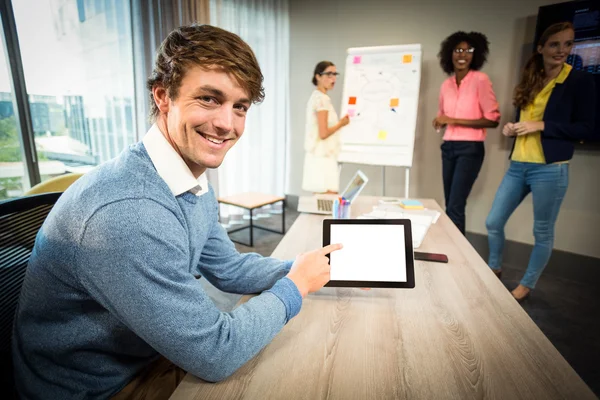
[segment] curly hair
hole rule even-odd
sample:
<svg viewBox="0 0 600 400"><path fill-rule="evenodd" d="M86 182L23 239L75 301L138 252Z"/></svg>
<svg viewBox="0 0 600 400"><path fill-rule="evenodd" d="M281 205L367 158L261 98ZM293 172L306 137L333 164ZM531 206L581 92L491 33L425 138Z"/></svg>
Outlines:
<svg viewBox="0 0 600 400"><path fill-rule="evenodd" d="M335 65L330 61L320 61L315 67L313 74L312 82L314 86L317 86L318 81L317 83L316 75L320 75L321 74L329 67Z"/></svg>
<svg viewBox="0 0 600 400"><path fill-rule="evenodd" d="M460 43L465 42L475 49L472 61L470 65L470 69L475 70L480 70L484 65L486 63L489 52L489 42L487 38L484 34L477 32L471 32L467 33L463 31L458 31L449 36L441 43L441 47L438 56L442 70L447 74L450 75L454 72L454 67L452 57L454 50Z"/></svg>
<svg viewBox="0 0 600 400"><path fill-rule="evenodd" d="M535 97L543 88L545 75L543 57L536 49L528 61L525 66L519 83L515 89L513 103L517 108L523 108L530 104L534 101ZM551 36L560 32L567 30L574 30L572 23L568 22L556 23L548 27L541 35L537 45L543 47Z"/></svg>
<svg viewBox="0 0 600 400"><path fill-rule="evenodd" d="M239 85L247 91L251 101L258 104L264 99L263 76L255 55L249 45L238 36L223 29L208 25L193 24L180 27L172 31L162 43L159 49L152 74L147 81L147 88L150 92L151 108L150 119L154 121L159 114L159 110L153 99L152 91L155 86L163 86L172 100L176 99L185 73L191 66L216 67L224 72L232 75Z"/></svg>

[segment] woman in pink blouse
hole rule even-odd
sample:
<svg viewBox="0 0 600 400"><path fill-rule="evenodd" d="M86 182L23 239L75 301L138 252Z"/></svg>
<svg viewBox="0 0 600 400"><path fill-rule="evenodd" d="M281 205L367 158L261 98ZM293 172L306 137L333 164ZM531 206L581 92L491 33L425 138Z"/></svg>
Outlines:
<svg viewBox="0 0 600 400"><path fill-rule="evenodd" d="M460 31L449 36L443 41L438 55L442 69L450 77L443 82L440 90L438 115L433 122L434 128L439 132L445 127L442 147L443 180L446 208L446 213L462 233L465 234L465 210L467 198L482 166L485 152L483 142L486 136L486 128L494 128L498 126L500 115L497 101L489 77L484 73L479 71L485 63L489 52L488 41L485 35L475 32L468 33Z"/></svg>

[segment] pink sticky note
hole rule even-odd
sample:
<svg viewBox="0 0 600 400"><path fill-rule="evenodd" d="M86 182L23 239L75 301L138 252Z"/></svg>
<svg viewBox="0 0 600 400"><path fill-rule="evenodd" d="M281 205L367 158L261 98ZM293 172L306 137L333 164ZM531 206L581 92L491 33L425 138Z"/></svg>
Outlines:
<svg viewBox="0 0 600 400"><path fill-rule="evenodd" d="M355 115L355 109L348 109L347 113L349 117L354 117Z"/></svg>
<svg viewBox="0 0 600 400"><path fill-rule="evenodd" d="M360 64L361 62L362 57L360 56L354 56L353 63L354 64Z"/></svg>

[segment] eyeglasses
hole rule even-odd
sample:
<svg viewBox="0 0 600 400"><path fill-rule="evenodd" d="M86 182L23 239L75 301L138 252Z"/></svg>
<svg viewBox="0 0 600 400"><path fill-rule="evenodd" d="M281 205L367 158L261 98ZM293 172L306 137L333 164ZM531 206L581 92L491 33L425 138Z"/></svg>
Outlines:
<svg viewBox="0 0 600 400"><path fill-rule="evenodd" d="M457 53L464 53L462 52L470 53L474 53L475 49L472 47L467 49L459 48L454 49L454 52Z"/></svg>
<svg viewBox="0 0 600 400"><path fill-rule="evenodd" d="M337 76L341 75L337 72L321 72L323 73L318 74L322 76L325 75L329 77L336 76Z"/></svg>

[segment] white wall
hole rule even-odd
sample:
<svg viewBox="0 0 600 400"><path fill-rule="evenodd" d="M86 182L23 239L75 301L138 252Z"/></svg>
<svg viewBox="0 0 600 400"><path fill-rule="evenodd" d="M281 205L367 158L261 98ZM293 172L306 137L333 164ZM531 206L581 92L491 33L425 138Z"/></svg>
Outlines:
<svg viewBox="0 0 600 400"><path fill-rule="evenodd" d="M502 117L501 126L512 118L511 96L522 64L531 49L538 7L558 1L528 0L465 0L451 1L429 0L291 0L290 10L291 82L291 137L289 143L289 194L304 194L301 188L303 157L304 115L306 102L313 88L310 82L314 65L320 60L332 60L338 67L338 71L344 74L345 50L350 47L418 43L423 45L423 65L414 159L410 187L412 197L435 198L443 207L443 191L441 173L440 136L429 126L436 113L439 88L445 77L441 70L436 56L441 42L448 35L458 30L484 32L492 44L488 63L483 69L491 78L501 106ZM600 151L580 151L576 152L570 168L570 186L557 222L555 248L600 258L600 183L596 171L600 170ZM488 131L484 166L469 198L467 209L467 231L486 234L485 221L498 186L508 165L509 140L504 139L499 128ZM530 195L514 213L506 228L507 239L533 244L533 216ZM386 196L401 196L404 188L403 170L396 168L386 168ZM371 179L364 193L379 196L382 192L381 167L359 166ZM347 165L342 172L342 186L348 181L358 166ZM339 111L342 80L330 95Z"/></svg>

